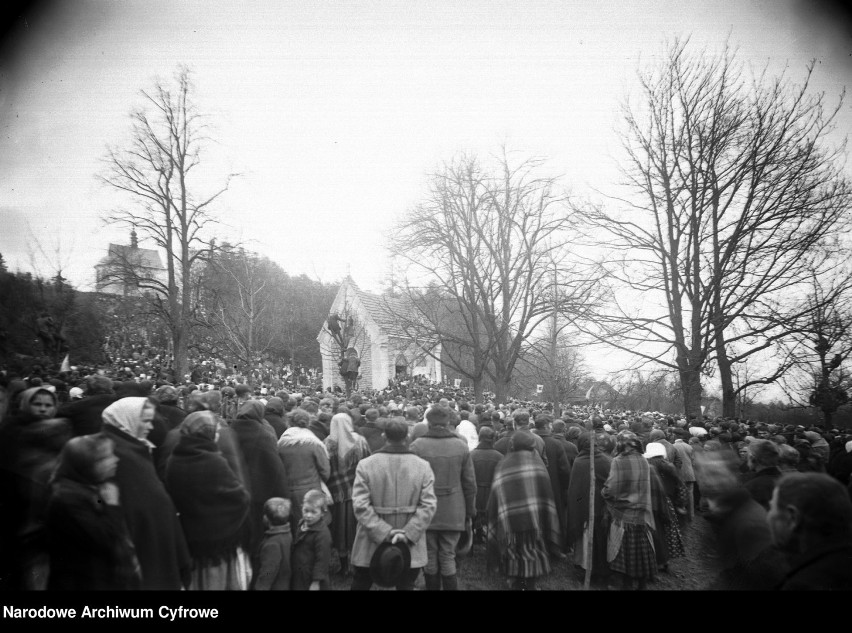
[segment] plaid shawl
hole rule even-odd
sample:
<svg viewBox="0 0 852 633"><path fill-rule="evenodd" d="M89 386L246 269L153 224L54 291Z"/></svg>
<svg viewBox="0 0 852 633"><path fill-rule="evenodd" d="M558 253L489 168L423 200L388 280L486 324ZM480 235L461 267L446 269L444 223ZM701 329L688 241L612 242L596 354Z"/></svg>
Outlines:
<svg viewBox="0 0 852 633"><path fill-rule="evenodd" d="M331 494L332 500L337 503L352 499L352 489L355 478L357 466L360 460L370 455L369 445L363 437L357 435L358 439L356 446L349 450L344 460L340 460L336 442L330 438L326 439L325 444L329 454L330 476L326 483Z"/></svg>
<svg viewBox="0 0 852 633"><path fill-rule="evenodd" d="M648 462L641 454L634 452L626 452L618 455L613 459L609 476L601 492L606 502L610 514L616 523L646 524L653 530L655 526L652 510L650 467Z"/></svg>
<svg viewBox="0 0 852 633"><path fill-rule="evenodd" d="M559 520L549 476L544 464L533 451L511 451L496 467L487 509L489 532L501 548L520 542L528 542L531 538L540 539L558 549L562 543Z"/></svg>

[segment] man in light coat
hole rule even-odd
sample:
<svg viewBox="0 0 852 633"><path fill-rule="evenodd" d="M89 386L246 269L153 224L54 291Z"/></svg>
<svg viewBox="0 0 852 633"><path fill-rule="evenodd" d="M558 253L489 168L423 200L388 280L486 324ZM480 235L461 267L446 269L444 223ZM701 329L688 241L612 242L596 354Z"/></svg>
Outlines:
<svg viewBox="0 0 852 633"><path fill-rule="evenodd" d="M352 493L353 509L358 523L351 554L351 563L355 571L351 590L367 590L371 588L370 561L380 544L387 541L396 543L404 540L411 550L411 566L398 583L397 590L412 590L421 568L425 567L428 559L425 533L436 511L437 503L434 488L434 476L429 463L413 454L407 446L408 426L403 420L393 419L388 422L384 432L386 443L373 454L358 463Z"/></svg>
<svg viewBox="0 0 852 633"><path fill-rule="evenodd" d="M426 536L428 558L425 571L426 590L444 589L449 591L458 589L456 562L456 547L468 521L472 522L475 515L476 482L473 465L467 443L448 428L452 413L448 407L438 405L431 408L426 414L428 433L412 442L410 450L430 463L435 477L435 493L437 497L437 509Z"/></svg>
<svg viewBox="0 0 852 633"><path fill-rule="evenodd" d="M694 491L696 482L696 478L694 464L694 454L693 447L687 441L688 433L683 431L674 442L673 447L680 456L681 467L679 472L685 485L687 500L687 521L691 522L694 518L695 510Z"/></svg>

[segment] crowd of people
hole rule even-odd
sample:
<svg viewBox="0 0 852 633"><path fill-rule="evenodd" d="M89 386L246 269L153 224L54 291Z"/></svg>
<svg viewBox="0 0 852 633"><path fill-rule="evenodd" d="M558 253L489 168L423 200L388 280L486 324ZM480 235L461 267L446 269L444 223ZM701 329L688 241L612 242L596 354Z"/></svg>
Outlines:
<svg viewBox="0 0 852 633"><path fill-rule="evenodd" d="M425 382L392 384L386 390L346 395L311 388L265 389L236 381L178 382L77 371L77 375L0 375L0 585L3 589L328 590L334 574L356 591L376 586L412 590L422 574L425 590L458 590L460 558L478 546L486 553L488 569L503 576L506 588L532 590L560 564L585 574L599 587L645 588L677 558L690 555L684 536L699 520L711 523L722 571L706 587L722 589L852 589L852 435L841 430L770 425L751 420L681 416L513 400L473 402L463 391Z"/></svg>

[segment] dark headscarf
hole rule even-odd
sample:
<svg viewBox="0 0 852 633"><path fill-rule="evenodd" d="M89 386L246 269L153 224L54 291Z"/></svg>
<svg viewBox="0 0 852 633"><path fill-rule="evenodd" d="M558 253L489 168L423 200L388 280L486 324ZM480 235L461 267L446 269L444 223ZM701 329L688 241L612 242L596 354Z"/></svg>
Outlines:
<svg viewBox="0 0 852 633"><path fill-rule="evenodd" d="M218 422L214 414L205 410L191 413L185 417L180 426L180 431L181 435L200 437L209 440L215 440L216 433L218 426Z"/></svg>
<svg viewBox="0 0 852 633"><path fill-rule="evenodd" d="M237 414L237 419L249 419L261 423L264 419L265 406L259 400L248 400L239 407Z"/></svg>
<svg viewBox="0 0 852 633"><path fill-rule="evenodd" d="M274 413L279 415L283 415L284 411L284 401L278 397L274 396L269 398L266 404L265 411Z"/></svg>
<svg viewBox="0 0 852 633"><path fill-rule="evenodd" d="M621 431L616 436L616 446L615 448L616 454L635 452L641 454L643 453L643 449L641 441L637 435L630 431Z"/></svg>
<svg viewBox="0 0 852 633"><path fill-rule="evenodd" d="M218 414L221 413L222 397L222 392L218 390L211 390L203 393L200 396L205 405L205 409Z"/></svg>
<svg viewBox="0 0 852 633"><path fill-rule="evenodd" d="M67 479L87 485L95 486L101 483L96 476L94 470L97 463L113 453L114 445L112 440L103 434L91 434L72 438L64 446L59 456L58 464L53 476L53 481Z"/></svg>

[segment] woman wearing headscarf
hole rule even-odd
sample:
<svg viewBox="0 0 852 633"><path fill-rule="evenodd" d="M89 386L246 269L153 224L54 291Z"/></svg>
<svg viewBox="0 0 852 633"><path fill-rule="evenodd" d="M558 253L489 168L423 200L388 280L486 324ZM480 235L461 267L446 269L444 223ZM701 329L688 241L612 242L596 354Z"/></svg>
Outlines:
<svg viewBox="0 0 852 633"><path fill-rule="evenodd" d="M576 440L578 455L573 464L567 497L567 534L568 544L573 547L573 563L584 569L588 569L587 544L589 537L590 477L590 457L591 449L590 432L580 433ZM603 434L595 438L594 472L595 478L594 521L594 533L592 559L592 578L604 578L610 574L606 556L607 532L603 519L605 503L600 493L610 473L612 457L606 453L609 443Z"/></svg>
<svg viewBox="0 0 852 633"><path fill-rule="evenodd" d="M74 437L63 448L52 480L46 520L50 563L48 590L77 590L82 591L111 590L134 590L140 588L141 572L121 507L117 484L111 481L116 472L118 460L114 452L114 443L104 433Z"/></svg>
<svg viewBox="0 0 852 633"><path fill-rule="evenodd" d="M303 409L295 409L291 418L291 425L278 440L278 453L287 473L292 501L291 522L294 531L301 520L301 507L305 494L311 490L322 490L331 473L328 452L325 445L308 427L311 421L311 415Z"/></svg>
<svg viewBox="0 0 852 633"><path fill-rule="evenodd" d="M684 556L684 548L678 521L677 507L685 514L685 495L682 481L674 465L666 459L666 447L658 442L651 442L646 447L645 457L651 466L651 493L655 526L654 535L654 545L659 571L668 571L668 560Z"/></svg>
<svg viewBox="0 0 852 633"><path fill-rule="evenodd" d="M657 567L653 542L653 531L655 527L652 508L650 466L644 456L641 440L634 432L622 431L616 436L615 455L612 461L610 473L600 493L606 502L604 518L607 528L607 559L611 571L623 573L625 590L631 588L633 580L637 581L639 589L644 589L648 580L654 578Z"/></svg>
<svg viewBox="0 0 852 633"><path fill-rule="evenodd" d="M543 462L536 452L534 439L531 433L515 432L511 439L511 449L496 468L487 507L488 525L487 544L489 567L497 562L515 589L535 589L536 579L551 573L550 555L559 555L562 545L559 520L549 475Z"/></svg>
<svg viewBox="0 0 852 633"><path fill-rule="evenodd" d="M357 524L352 503L352 491L357 465L360 460L370 455L369 445L363 436L355 432L351 417L345 413L337 413L331 419L329 437L324 441L329 457L330 474L327 485L332 498L331 519L332 545L337 551L340 559L341 573L347 573L349 556L356 534Z"/></svg>
<svg viewBox="0 0 852 633"><path fill-rule="evenodd" d="M265 419L274 429L276 433L276 441L287 428L287 424L284 418L285 404L282 398L275 396L268 398L265 408Z"/></svg>
<svg viewBox="0 0 852 633"><path fill-rule="evenodd" d="M243 526L249 511L250 496L217 448L218 421L213 413L206 411L196 411L188 415L181 423L179 440L167 462L165 472L165 485L177 508L192 560L192 578L189 588L197 590L246 590L251 579L250 561L240 546Z"/></svg>
<svg viewBox="0 0 852 633"><path fill-rule="evenodd" d="M115 402L103 411L103 431L114 443L119 462L116 473L116 481L130 534L136 549L142 573L142 589L165 590L178 590L188 585L191 562L181 525L173 502L156 472L152 456L153 445L147 440L155 413L155 404L146 397L126 397Z"/></svg>
<svg viewBox="0 0 852 633"><path fill-rule="evenodd" d="M290 490L286 470L278 455L274 434L268 431L263 418L264 407L258 400L248 400L239 407L236 418L230 423L230 429L236 438L241 455L240 463L245 466L245 478L244 482L251 497L249 516L243 531L242 545L247 554L254 559L264 534L263 517L263 507L266 501L273 497L290 498Z"/></svg>
<svg viewBox="0 0 852 633"><path fill-rule="evenodd" d="M0 519L2 526L0 546L4 549L0 571L6 589L44 589L47 581L47 546L44 514L49 495L49 481L56 464L60 450L71 436L71 429L66 420L55 418L58 403L55 394L46 388L38 386L21 391L16 412L8 416L0 426Z"/></svg>

